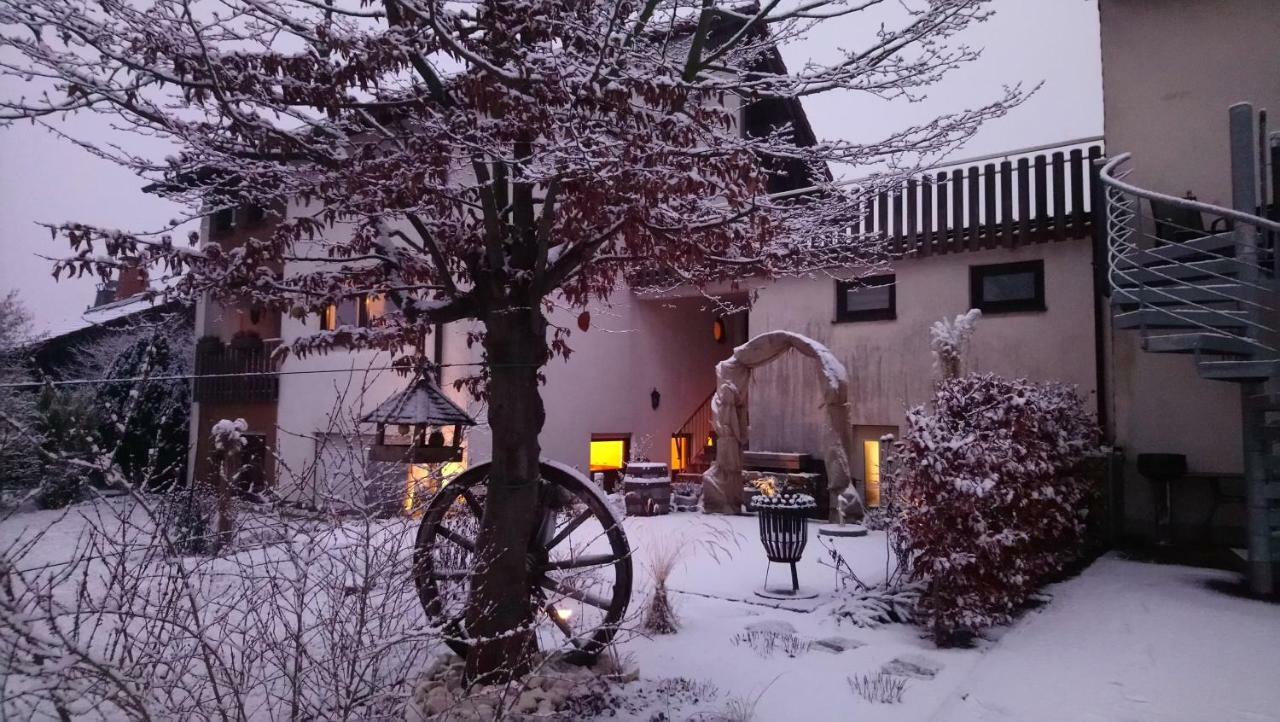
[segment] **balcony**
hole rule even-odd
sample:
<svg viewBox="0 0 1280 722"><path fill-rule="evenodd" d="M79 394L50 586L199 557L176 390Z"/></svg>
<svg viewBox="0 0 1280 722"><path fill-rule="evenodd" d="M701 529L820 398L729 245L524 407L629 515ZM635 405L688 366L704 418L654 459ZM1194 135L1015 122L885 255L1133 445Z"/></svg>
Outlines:
<svg viewBox="0 0 1280 722"><path fill-rule="evenodd" d="M279 391L278 364L273 357L279 341L265 341L252 334L237 334L228 344L215 337L204 337L197 343L195 362L194 400L201 403L250 403L273 402L277 400Z"/></svg>

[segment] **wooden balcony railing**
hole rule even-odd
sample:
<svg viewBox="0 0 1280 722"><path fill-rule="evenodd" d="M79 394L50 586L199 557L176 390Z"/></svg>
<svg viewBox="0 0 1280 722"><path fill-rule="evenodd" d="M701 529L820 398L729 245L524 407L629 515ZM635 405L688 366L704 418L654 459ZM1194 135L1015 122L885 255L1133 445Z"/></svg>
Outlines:
<svg viewBox="0 0 1280 722"><path fill-rule="evenodd" d="M279 388L278 365L272 355L278 343L269 343L246 347L216 343L207 339L198 343L195 358L194 400L203 403L273 402L277 400Z"/></svg>
<svg viewBox="0 0 1280 722"><path fill-rule="evenodd" d="M892 257L916 257L999 248L1009 248L1092 236L1094 227L1094 199L1099 187L1096 160L1103 157L1103 148L1092 140L1083 140L937 167L874 193L862 203L851 226L852 234L884 243L883 250ZM662 267L642 266L628 270L627 279L634 288L658 288L679 283L675 276ZM853 190L859 185L856 181L845 184Z"/></svg>

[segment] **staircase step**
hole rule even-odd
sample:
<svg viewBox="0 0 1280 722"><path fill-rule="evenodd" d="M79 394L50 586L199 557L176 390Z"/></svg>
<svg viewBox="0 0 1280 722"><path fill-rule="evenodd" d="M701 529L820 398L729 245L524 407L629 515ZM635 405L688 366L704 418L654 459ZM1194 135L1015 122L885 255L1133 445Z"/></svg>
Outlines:
<svg viewBox="0 0 1280 722"><path fill-rule="evenodd" d="M1248 266L1235 259L1217 259L1202 261L1145 266L1137 266L1125 263L1122 259L1116 261L1116 267L1111 270L1112 284L1118 288L1131 288L1137 285L1147 285L1164 282L1185 281L1196 279L1212 279L1216 283L1223 282L1224 277L1233 278Z"/></svg>
<svg viewBox="0 0 1280 722"><path fill-rule="evenodd" d="M1276 375L1280 370L1280 361L1274 360L1233 360L1231 361L1202 361L1198 363L1198 371L1200 376L1207 379L1246 382L1252 382L1263 381Z"/></svg>
<svg viewBox="0 0 1280 722"><path fill-rule="evenodd" d="M1145 351L1156 353L1203 353L1219 355L1229 355L1250 356L1260 351L1258 347L1236 336L1209 332L1184 333L1148 336L1143 339L1142 344Z"/></svg>
<svg viewBox="0 0 1280 722"><path fill-rule="evenodd" d="M1111 298L1112 306L1130 306L1140 304L1166 305L1179 304L1233 303L1252 294L1250 290L1241 284L1229 283L1208 283L1204 284L1182 284L1151 286L1140 286L1114 289Z"/></svg>
<svg viewBox="0 0 1280 722"><path fill-rule="evenodd" d="M1228 310L1211 310L1178 307L1172 308L1164 307L1156 308L1149 307L1117 314L1114 319L1114 327L1118 329L1161 328L1171 328L1208 329L1244 328L1248 313L1244 311Z"/></svg>
<svg viewBox="0 0 1280 722"><path fill-rule="evenodd" d="M1235 239L1232 233L1224 232L1187 241L1172 243L1152 248L1141 249L1127 252L1122 257L1126 262L1136 265L1143 266L1154 263L1167 263L1173 261L1206 260L1206 256L1214 257L1235 256Z"/></svg>

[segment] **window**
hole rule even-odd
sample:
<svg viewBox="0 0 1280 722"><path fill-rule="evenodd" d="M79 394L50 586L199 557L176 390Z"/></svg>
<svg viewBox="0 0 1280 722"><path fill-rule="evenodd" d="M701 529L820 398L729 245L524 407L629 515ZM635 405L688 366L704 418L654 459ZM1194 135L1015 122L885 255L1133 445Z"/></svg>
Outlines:
<svg viewBox="0 0 1280 722"><path fill-rule="evenodd" d="M881 461L884 448L883 436L897 434L897 428L893 426L854 426L855 450L862 458L853 460L861 470L861 478L863 482L864 500L868 508L878 508L881 504Z"/></svg>
<svg viewBox="0 0 1280 722"><path fill-rule="evenodd" d="M331 304L325 308L321 316L321 330L333 330L341 326L351 326L368 327L370 322L372 301L370 296L362 296L358 298L346 299L337 304Z"/></svg>
<svg viewBox="0 0 1280 722"><path fill-rule="evenodd" d="M692 436L689 434L673 434L671 438L671 453L670 470L673 472L680 472L684 471L688 468L691 461L690 455L692 448Z"/></svg>
<svg viewBox="0 0 1280 722"><path fill-rule="evenodd" d="M229 233L234 229L235 209L230 207L219 210L212 215L210 232L212 237L219 237Z"/></svg>
<svg viewBox="0 0 1280 722"><path fill-rule="evenodd" d="M864 444L864 476L866 483L866 503L868 507L875 508L880 506L880 474L881 440L866 440Z"/></svg>
<svg viewBox="0 0 1280 722"><path fill-rule="evenodd" d="M629 453L629 435L607 434L593 434L590 443L590 471L597 472L618 471L624 467Z"/></svg>
<svg viewBox="0 0 1280 722"><path fill-rule="evenodd" d="M1044 287L1044 266L1042 260L970 267L971 307L980 309L983 313L1002 313L1046 310Z"/></svg>
<svg viewBox="0 0 1280 722"><path fill-rule="evenodd" d="M891 320L896 318L896 277L890 274L849 281L836 281L836 322Z"/></svg>

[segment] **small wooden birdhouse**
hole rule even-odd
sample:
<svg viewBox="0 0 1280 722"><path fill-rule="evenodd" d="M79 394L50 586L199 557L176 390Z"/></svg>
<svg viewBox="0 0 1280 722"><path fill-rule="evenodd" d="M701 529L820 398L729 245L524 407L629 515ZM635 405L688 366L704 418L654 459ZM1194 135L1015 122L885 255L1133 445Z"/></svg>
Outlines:
<svg viewBox="0 0 1280 722"><path fill-rule="evenodd" d="M476 425L475 420L453 402L425 375L419 375L408 389L392 396L362 418L362 422L376 424L376 439L369 452L369 461L417 464L440 463L462 460L463 427Z"/></svg>

